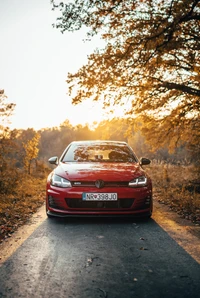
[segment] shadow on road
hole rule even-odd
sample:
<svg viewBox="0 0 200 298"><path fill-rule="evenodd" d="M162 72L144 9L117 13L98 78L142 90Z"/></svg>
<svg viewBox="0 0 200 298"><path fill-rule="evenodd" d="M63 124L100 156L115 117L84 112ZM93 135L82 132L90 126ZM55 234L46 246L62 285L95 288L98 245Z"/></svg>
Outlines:
<svg viewBox="0 0 200 298"><path fill-rule="evenodd" d="M44 221L13 255L6 261L0 269L0 297L44 297L107 298L117 298L142 297L155 298L159 297L166 298L199 298L200 288L199 278L200 274L200 265L161 228L154 219L147 220L136 218L70 218L64 219L52 218Z"/></svg>

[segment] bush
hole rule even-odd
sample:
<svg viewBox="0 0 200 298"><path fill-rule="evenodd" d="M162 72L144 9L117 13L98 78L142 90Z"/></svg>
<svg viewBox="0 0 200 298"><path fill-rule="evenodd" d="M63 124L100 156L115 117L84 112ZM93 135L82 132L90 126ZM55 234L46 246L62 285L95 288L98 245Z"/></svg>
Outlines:
<svg viewBox="0 0 200 298"><path fill-rule="evenodd" d="M169 205L171 209L179 213L181 216L191 220L196 223L200 223L200 195L199 190L200 184L199 173L199 169L193 165L187 166L178 165L162 164L155 164L153 163L148 170L153 182L153 190L155 199L162 203Z"/></svg>

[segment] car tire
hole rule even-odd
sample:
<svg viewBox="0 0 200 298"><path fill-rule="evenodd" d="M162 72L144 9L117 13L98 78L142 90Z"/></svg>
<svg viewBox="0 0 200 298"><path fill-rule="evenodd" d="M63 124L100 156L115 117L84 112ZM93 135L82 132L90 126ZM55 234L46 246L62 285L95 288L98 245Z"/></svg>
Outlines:
<svg viewBox="0 0 200 298"><path fill-rule="evenodd" d="M48 215L48 211L47 206L45 206L46 214L48 218L53 218L55 216L53 216L49 214Z"/></svg>
<svg viewBox="0 0 200 298"><path fill-rule="evenodd" d="M148 216L146 217L151 218L152 217L153 211L153 200L151 198L151 208Z"/></svg>
<svg viewBox="0 0 200 298"><path fill-rule="evenodd" d="M48 218L53 218L55 216L49 215L47 212L46 214Z"/></svg>

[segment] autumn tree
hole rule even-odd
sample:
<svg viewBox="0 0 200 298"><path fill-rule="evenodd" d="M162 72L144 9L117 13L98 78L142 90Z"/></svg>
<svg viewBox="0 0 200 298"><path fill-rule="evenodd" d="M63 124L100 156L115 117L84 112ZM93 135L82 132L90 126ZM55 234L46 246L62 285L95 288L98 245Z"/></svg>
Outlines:
<svg viewBox="0 0 200 298"><path fill-rule="evenodd" d="M81 67L76 74L69 73L67 81L69 92L73 96L72 103L77 104L88 98L95 100L104 100L105 106L121 104L124 108L128 99L132 106L127 113L132 117L139 114L144 124L144 133L149 136L149 141L159 146L168 144L173 147L184 141L188 141L194 150L199 150L200 108L200 21L200 0L109 0L105 1L93 0L84 1L78 0L69 2L57 4L53 1L53 9L59 9L61 14L57 19L55 26L63 32L79 30L83 27L87 27L89 37L98 33L105 42L105 48L98 49L88 57L88 64Z"/></svg>
<svg viewBox="0 0 200 298"><path fill-rule="evenodd" d="M2 131L7 130L8 126L8 125L10 122L10 117L12 114L15 107L15 104L13 103L7 102L7 96L5 94L4 90L0 90L0 131L2 134Z"/></svg>
<svg viewBox="0 0 200 298"><path fill-rule="evenodd" d="M118 118L119 117L115 117L112 119L108 120L104 120L99 123L95 130L95 135L99 136L98 137L98 139L113 140L128 141L127 131L128 127L128 123L127 123L126 119Z"/></svg>
<svg viewBox="0 0 200 298"><path fill-rule="evenodd" d="M13 163L14 165L15 161L13 158L13 153L16 149L14 142L15 137L15 133L10 130L8 126L10 122L10 116L12 115L15 105L15 104L8 102L4 90L0 90L0 191L1 193L5 193L11 191L15 185L16 177L15 169L13 169Z"/></svg>
<svg viewBox="0 0 200 298"><path fill-rule="evenodd" d="M37 132L36 132L33 138L28 141L25 143L23 143L23 147L25 151L24 164L24 166L28 174L31 174L31 162L37 158L39 149L38 146L39 146L40 134Z"/></svg>
<svg viewBox="0 0 200 298"><path fill-rule="evenodd" d="M40 131L41 137L39 147L39 157L45 159L43 160L48 161L49 157L53 156L54 155L60 156L68 144L73 140L74 140L74 132L73 134L74 129L68 120L66 120L62 123L61 123L59 127L47 128Z"/></svg>

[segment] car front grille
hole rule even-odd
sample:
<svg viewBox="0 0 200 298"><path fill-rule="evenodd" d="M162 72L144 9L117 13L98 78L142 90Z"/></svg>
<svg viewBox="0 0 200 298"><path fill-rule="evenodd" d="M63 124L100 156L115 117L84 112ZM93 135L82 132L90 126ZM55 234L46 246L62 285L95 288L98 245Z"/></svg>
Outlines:
<svg viewBox="0 0 200 298"><path fill-rule="evenodd" d="M104 187L128 187L129 182L127 181L104 181ZM71 181L72 186L75 187L96 187L95 185L95 181Z"/></svg>
<svg viewBox="0 0 200 298"><path fill-rule="evenodd" d="M82 201L82 199L72 199L66 198L68 199L65 199L67 204L69 208L73 208L92 209L98 209L99 212L101 208L103 212L106 209L124 209L131 208L132 205L134 201L134 199L120 199L116 201Z"/></svg>

